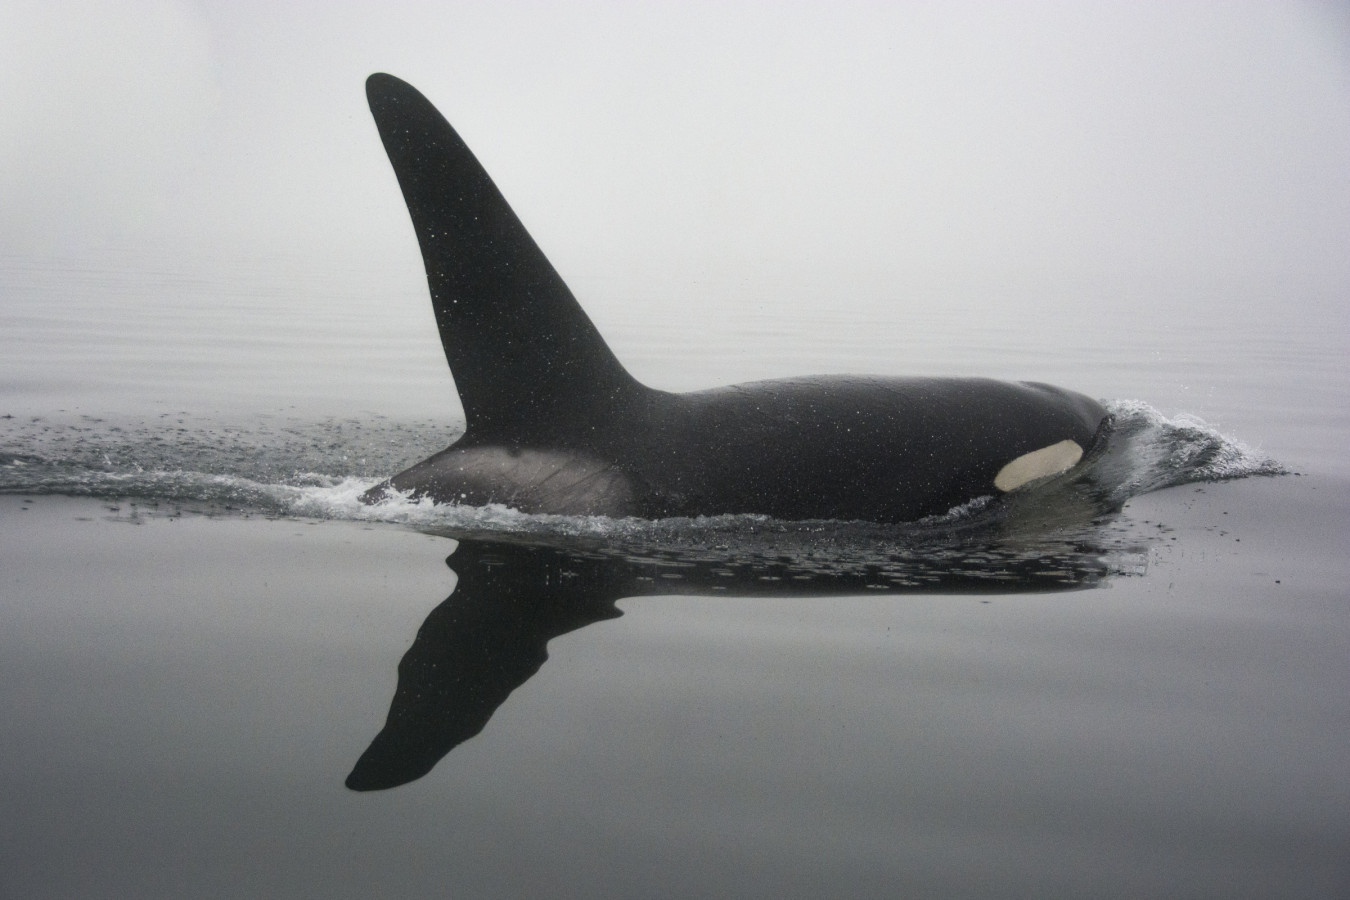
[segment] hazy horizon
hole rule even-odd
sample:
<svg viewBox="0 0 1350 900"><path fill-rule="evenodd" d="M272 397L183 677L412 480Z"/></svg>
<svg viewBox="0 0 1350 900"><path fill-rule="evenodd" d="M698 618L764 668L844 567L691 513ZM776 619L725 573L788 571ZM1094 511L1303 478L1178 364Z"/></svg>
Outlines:
<svg viewBox="0 0 1350 900"><path fill-rule="evenodd" d="M405 212L365 107L363 80L372 70L395 73L423 91L465 136L551 258L572 277L645 281L670 276L745 279L781 274L1003 272L1225 274L1350 283L1350 29L1347 17L1330 4L816 4L499 5L146 3L119 10L92 3L10 3L0 33L3 108L0 240L8 254L68 256L108 249L151 248L193 259L274 253L319 259L412 253Z"/></svg>
<svg viewBox="0 0 1350 900"><path fill-rule="evenodd" d="M193 410L228 393L244 409L424 410L444 418L456 407L430 312L416 239L364 99L366 75L386 70L419 87L461 132L626 366L651 384L679 390L802 373L973 374L1058 381L1102 397L1143 397L1167 410L1226 415L1239 398L1212 391L1222 372L1188 372L1185 384L1158 383L1147 358L1092 365L1118 355L1122 328L1153 334L1148 353L1185 353L1223 318L1250 323L1288 360L1306 340L1350 340L1350 19L1339 6L1312 3L616 4L197 4L164 2L135 5L7 3L1 11L0 315L5 317L0 381L13 412L37 404L96 411L164 404Z"/></svg>

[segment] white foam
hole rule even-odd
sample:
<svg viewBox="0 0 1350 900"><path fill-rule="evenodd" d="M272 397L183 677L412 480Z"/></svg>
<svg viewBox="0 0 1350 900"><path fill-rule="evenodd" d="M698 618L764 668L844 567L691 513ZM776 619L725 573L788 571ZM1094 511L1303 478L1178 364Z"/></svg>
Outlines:
<svg viewBox="0 0 1350 900"><path fill-rule="evenodd" d="M1140 492L1189 482L1228 480L1246 477L1286 474L1288 470L1280 463L1260 450L1221 433L1216 427L1193 415L1182 414L1169 418L1147 403L1137 400L1116 400L1107 404L1107 409L1116 419L1114 442L1124 441L1128 446Z"/></svg>

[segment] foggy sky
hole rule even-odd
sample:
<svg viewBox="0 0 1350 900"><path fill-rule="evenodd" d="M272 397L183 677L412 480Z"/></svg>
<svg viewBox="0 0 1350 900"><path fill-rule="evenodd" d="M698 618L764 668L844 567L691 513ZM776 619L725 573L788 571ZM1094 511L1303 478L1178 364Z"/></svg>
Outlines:
<svg viewBox="0 0 1350 900"><path fill-rule="evenodd" d="M995 277L1054 272L1104 277L1260 278L1341 288L1350 281L1350 26L1334 4L1298 3L669 3L193 3L158 0L128 4L5 0L0 11L0 253L44 257L132 247L170 258L228 260L272 253L354 267L416 264L416 250L402 203L365 106L362 80L372 71L389 71L415 84L455 123L564 276L623 284L654 280L751 282L770 277L820 281L973 273Z"/></svg>

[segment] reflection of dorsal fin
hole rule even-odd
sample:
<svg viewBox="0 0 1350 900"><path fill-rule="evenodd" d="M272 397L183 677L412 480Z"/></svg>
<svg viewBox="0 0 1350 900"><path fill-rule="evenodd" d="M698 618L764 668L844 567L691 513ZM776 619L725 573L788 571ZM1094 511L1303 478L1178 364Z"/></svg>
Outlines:
<svg viewBox="0 0 1350 900"><path fill-rule="evenodd" d="M465 411L468 439L520 443L543 437L555 441L607 417L610 404L643 389L618 362L571 293L520 222L480 164L444 118L417 90L391 75L375 74L366 81L369 105L403 193L421 247L440 336Z"/></svg>

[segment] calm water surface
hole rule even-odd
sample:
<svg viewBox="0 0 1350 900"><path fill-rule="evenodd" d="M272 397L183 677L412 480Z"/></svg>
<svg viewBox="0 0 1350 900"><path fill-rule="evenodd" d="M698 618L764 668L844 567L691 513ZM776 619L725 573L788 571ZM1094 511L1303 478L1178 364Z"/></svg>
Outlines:
<svg viewBox="0 0 1350 900"><path fill-rule="evenodd" d="M627 297L599 277L569 279L622 360L651 385L679 390L805 372L977 375L1052 381L1113 401L1143 400L1150 429L1114 459L1118 503L1142 486L1187 481L1103 511L1070 489L1011 510L904 529L736 520L651 526L408 509L370 517L352 499L361 487L450 441L457 411L416 266L354 260L322 272L294 259L176 263L113 254L95 259L0 259L0 428L0 705L6 815L0 829L0 896L370 896L452 891L472 896L1344 896L1350 885L1350 702L1344 689L1350 634L1344 585L1350 572L1350 383L1344 298L1332 290L1282 294L1280 285L1055 284L855 287L846 298L811 298L792 285L674 285ZM1271 469L1271 459L1293 474L1213 483L1193 478Z"/></svg>

